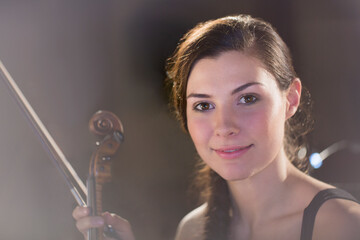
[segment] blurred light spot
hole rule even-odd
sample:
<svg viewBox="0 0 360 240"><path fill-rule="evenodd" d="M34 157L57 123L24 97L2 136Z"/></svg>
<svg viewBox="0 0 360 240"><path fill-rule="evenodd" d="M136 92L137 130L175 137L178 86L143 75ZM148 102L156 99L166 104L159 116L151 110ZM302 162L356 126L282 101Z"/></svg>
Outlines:
<svg viewBox="0 0 360 240"><path fill-rule="evenodd" d="M318 153L312 153L310 156L309 160L312 167L316 169L320 168L322 166L323 160L321 157L322 156Z"/></svg>

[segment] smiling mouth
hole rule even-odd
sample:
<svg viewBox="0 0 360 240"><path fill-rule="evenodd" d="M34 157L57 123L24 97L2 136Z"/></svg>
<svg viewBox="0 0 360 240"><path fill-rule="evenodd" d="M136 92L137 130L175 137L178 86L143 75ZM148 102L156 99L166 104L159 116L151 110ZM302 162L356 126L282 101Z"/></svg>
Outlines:
<svg viewBox="0 0 360 240"><path fill-rule="evenodd" d="M236 158L241 156L247 152L253 145L254 144L249 144L251 145L245 146L227 147L215 149L213 149L221 158L230 159Z"/></svg>
<svg viewBox="0 0 360 240"><path fill-rule="evenodd" d="M253 144L251 144L247 146L238 147L224 148L214 149L216 152L231 153L247 149L251 147L252 147Z"/></svg>

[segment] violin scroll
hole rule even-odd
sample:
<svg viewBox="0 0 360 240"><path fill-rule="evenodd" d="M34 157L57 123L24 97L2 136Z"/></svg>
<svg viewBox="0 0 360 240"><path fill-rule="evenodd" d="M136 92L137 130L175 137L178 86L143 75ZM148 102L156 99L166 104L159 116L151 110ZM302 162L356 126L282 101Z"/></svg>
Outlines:
<svg viewBox="0 0 360 240"><path fill-rule="evenodd" d="M124 141L123 140L123 126L121 122L117 116L111 112L107 111L104 111L100 110L93 115L89 122L89 128L91 132L99 136L104 136L110 134L116 131L120 138L120 142Z"/></svg>

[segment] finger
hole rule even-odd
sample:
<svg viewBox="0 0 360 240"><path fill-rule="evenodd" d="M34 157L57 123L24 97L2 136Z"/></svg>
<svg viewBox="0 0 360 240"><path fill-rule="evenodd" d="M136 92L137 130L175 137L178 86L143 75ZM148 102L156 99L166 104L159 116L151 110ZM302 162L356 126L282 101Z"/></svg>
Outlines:
<svg viewBox="0 0 360 240"><path fill-rule="evenodd" d="M102 215L105 221L106 226L107 225L111 225L112 227L118 234L122 239L133 240L135 239L132 231L130 223L125 219L121 217L114 214L111 214L107 212L106 212L102 214Z"/></svg>
<svg viewBox="0 0 360 240"><path fill-rule="evenodd" d="M91 210L87 207L84 207L78 206L73 210L72 215L75 220L78 220L84 217L87 217L89 215L90 211Z"/></svg>
<svg viewBox="0 0 360 240"><path fill-rule="evenodd" d="M91 228L96 228L103 227L104 225L104 219L100 216L92 216L90 217L84 217L78 220L77 219L76 225L77 229L84 234Z"/></svg>
<svg viewBox="0 0 360 240"><path fill-rule="evenodd" d="M130 225L128 221L125 219L115 214L112 214L108 212L106 212L102 214L102 215L104 219L106 224L109 225L113 226L116 230L128 229Z"/></svg>

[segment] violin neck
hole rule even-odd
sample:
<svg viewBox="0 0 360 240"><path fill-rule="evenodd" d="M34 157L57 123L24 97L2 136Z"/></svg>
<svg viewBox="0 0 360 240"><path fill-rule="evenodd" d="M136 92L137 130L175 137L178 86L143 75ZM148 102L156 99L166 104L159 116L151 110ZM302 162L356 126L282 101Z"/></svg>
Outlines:
<svg viewBox="0 0 360 240"><path fill-rule="evenodd" d="M96 182L96 178L93 176L89 176L87 180L88 197L87 198L87 205L90 209L90 215L92 216L96 216L102 213L102 200L101 195L102 189L102 185ZM88 240L102 240L103 238L103 229L101 228L93 228L89 230L88 236Z"/></svg>

